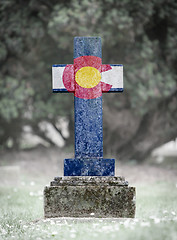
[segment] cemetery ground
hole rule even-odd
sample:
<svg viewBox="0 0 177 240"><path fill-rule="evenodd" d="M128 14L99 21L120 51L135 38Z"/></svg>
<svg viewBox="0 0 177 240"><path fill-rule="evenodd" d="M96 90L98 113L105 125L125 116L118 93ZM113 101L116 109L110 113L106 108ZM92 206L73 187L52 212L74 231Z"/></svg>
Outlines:
<svg viewBox="0 0 177 240"><path fill-rule="evenodd" d="M62 162L64 158L72 156L68 153L54 148L52 149L39 148L34 150L17 152L1 152L0 163L0 239L59 239L64 240L75 239L79 240L102 239L110 240L111 239L153 239L157 240L172 239L177 240L177 163L176 159L170 159L158 164L153 161L139 164L134 161L125 163L117 161L117 175L123 175L128 180L130 185L136 187L136 215L135 219L94 219L94 213L91 214L91 218L81 219L71 219L67 218L55 219L43 219L43 188L56 176L62 176Z"/></svg>

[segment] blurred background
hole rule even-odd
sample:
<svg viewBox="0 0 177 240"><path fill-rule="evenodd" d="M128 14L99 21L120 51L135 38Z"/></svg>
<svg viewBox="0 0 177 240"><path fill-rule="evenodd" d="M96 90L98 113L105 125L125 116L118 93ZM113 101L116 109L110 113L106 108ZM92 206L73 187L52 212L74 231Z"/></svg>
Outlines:
<svg viewBox="0 0 177 240"><path fill-rule="evenodd" d="M74 107L72 94L53 94L51 83L51 65L56 64L73 64L73 37L78 36L102 36L103 63L118 64L124 64L124 93L118 93L104 94L103 99L104 143L104 155L117 156L119 160L133 160L137 162L141 162L148 158L155 156L156 160L161 162L166 157L170 156L177 159L177 148L175 140L177 136L177 38L176 30L177 22L177 2L173 0L158 0L144 1L138 0L134 1L128 0L121 1L111 0L74 0L70 1L60 0L1 0L0 5L0 148L1 156L7 153L14 157L12 153L36 148L43 149L56 148L57 154L63 151L74 153ZM167 142L166 147L153 151Z"/></svg>
<svg viewBox="0 0 177 240"><path fill-rule="evenodd" d="M148 239L176 239L177 233L177 210L176 206L177 192L177 57L177 0L152 0L148 1L136 0L6 0L0 0L0 207L0 234L3 239L55 239L84 239L117 239L117 235L123 239ZM74 157L74 99L73 94L52 94L52 79L51 68L53 64L73 64L73 40L74 36L100 36L102 40L103 64L124 64L124 93L117 93L103 94L103 113L104 157L116 158L116 175L125 177L131 185L136 187L137 196L136 201L136 221L131 226L125 222L125 227L120 223L112 230L113 222L103 228L98 224L74 225L66 224L59 227L51 221L51 226L38 223L38 219L43 219L43 189L54 177L63 175L63 159Z"/></svg>

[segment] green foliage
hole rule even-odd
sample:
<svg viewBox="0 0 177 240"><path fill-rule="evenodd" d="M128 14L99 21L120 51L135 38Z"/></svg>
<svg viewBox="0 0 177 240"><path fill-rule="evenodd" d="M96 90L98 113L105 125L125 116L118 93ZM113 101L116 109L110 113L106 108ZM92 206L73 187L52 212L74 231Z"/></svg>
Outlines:
<svg viewBox="0 0 177 240"><path fill-rule="evenodd" d="M6 121L10 121L13 119L20 117L22 113L26 107L27 102L30 97L33 96L34 92L34 90L30 87L26 86L26 85L25 81L21 81L19 84L19 80L11 77L9 76L8 78L8 75L5 79L5 82L1 81L0 80L1 95L2 99L0 103L0 110L2 118L6 120Z"/></svg>
<svg viewBox="0 0 177 240"><path fill-rule="evenodd" d="M135 111L137 115L143 116L153 107L157 105L161 100L171 95L176 87L177 75L176 67L177 47L176 25L177 7L176 1L155 0L144 2L140 0L132 2L131 0L118 1L110 0L97 0L50 1L36 1L32 0L24 1L12 1L1 1L0 6L0 64L1 68L0 81L0 96L1 100L0 105L0 138L2 145L6 144L6 135L10 136L9 127L14 125L15 121L20 120L22 125L27 122L32 125L36 125L42 120L49 120L55 124L58 115L67 117L72 120L73 111L72 98L71 96L57 94L57 95L51 93L51 65L55 63L72 63L73 53L73 48L72 44L74 36L93 36L98 35L102 37L103 47L103 61L109 63L124 63L125 88L128 96L126 100L131 112ZM124 107L124 104L118 105L114 97L115 109L119 106L119 110ZM21 132L19 129L19 134L16 135L17 140ZM105 96L105 103L109 97Z"/></svg>

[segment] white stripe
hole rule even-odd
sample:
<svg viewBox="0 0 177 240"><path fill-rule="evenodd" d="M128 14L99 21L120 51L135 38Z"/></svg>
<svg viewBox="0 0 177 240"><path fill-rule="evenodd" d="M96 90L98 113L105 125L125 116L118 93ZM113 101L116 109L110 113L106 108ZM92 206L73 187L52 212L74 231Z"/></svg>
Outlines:
<svg viewBox="0 0 177 240"><path fill-rule="evenodd" d="M123 88L123 66L112 66L111 65L112 69L105 72L102 72L102 79L101 81L106 83L112 85L112 88Z"/></svg>
<svg viewBox="0 0 177 240"><path fill-rule="evenodd" d="M64 69L66 68L64 67L52 67L52 85L53 89L66 89L63 83L63 79L62 78Z"/></svg>

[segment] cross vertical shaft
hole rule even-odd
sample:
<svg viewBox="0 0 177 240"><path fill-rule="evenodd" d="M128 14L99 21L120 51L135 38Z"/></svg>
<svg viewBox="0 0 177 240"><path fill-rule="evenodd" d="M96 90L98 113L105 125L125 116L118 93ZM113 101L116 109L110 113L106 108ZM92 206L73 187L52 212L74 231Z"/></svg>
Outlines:
<svg viewBox="0 0 177 240"><path fill-rule="evenodd" d="M103 141L102 118L102 96L97 98L91 99L85 99L74 97L75 109L75 158L81 159L86 158L103 158ZM101 38L75 38L74 45L74 59L79 57L86 56L95 56L101 58Z"/></svg>

